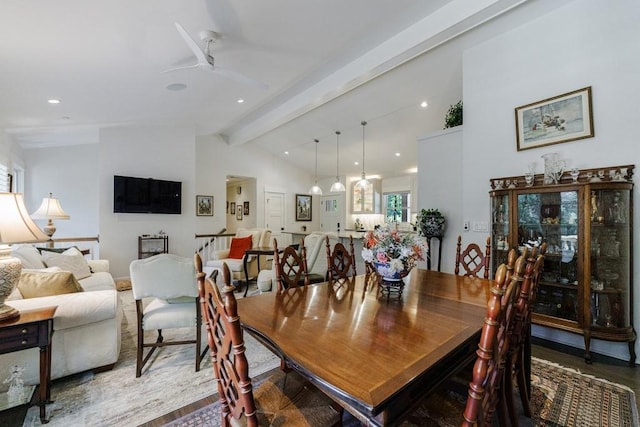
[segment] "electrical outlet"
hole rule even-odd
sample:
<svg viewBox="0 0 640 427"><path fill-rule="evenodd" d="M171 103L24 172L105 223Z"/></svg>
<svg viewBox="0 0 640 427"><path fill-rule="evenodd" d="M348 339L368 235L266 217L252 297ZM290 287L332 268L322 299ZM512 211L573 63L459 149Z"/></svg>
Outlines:
<svg viewBox="0 0 640 427"><path fill-rule="evenodd" d="M466 219L463 223L463 229L466 233L467 232L470 230L470 222L467 220Z"/></svg>

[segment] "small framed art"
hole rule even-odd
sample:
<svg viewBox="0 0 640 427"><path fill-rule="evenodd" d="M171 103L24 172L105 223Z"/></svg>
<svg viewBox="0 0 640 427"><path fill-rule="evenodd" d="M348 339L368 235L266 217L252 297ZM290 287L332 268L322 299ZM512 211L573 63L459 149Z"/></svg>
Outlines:
<svg viewBox="0 0 640 427"><path fill-rule="evenodd" d="M196 198L196 216L213 216L213 196L197 195Z"/></svg>
<svg viewBox="0 0 640 427"><path fill-rule="evenodd" d="M245 216L249 215L249 209L250 203L249 201L245 201L243 204L244 210L244 212L243 212Z"/></svg>
<svg viewBox="0 0 640 427"><path fill-rule="evenodd" d="M237 220L241 221L243 218L243 214L242 207L239 205L236 210L236 220Z"/></svg>
<svg viewBox="0 0 640 427"><path fill-rule="evenodd" d="M312 196L308 195L296 194L295 199L295 210L296 208L295 217L296 221L312 221Z"/></svg>
<svg viewBox="0 0 640 427"><path fill-rule="evenodd" d="M235 202L231 202L230 205L230 214L234 215L236 212L236 204Z"/></svg>

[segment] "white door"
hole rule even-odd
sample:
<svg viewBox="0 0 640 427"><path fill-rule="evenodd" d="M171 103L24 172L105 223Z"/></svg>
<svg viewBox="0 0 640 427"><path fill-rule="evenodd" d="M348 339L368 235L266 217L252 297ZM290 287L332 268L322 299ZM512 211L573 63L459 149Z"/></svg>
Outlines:
<svg viewBox="0 0 640 427"><path fill-rule="evenodd" d="M345 201L346 197L344 193L334 195L321 196L320 215L320 230L325 232L332 231L344 230L345 224Z"/></svg>
<svg viewBox="0 0 640 427"><path fill-rule="evenodd" d="M283 240L284 238L282 232L285 226L285 218L284 193L270 192L265 192L265 227L272 231L272 238L276 238L278 242L287 243Z"/></svg>

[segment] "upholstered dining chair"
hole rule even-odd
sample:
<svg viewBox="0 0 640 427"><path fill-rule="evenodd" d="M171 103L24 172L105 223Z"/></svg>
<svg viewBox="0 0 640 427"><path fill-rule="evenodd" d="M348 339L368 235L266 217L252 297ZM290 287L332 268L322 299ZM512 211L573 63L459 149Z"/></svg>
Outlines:
<svg viewBox="0 0 640 427"><path fill-rule="evenodd" d="M483 326L477 352L477 357L474 365L472 380L469 386L468 396L463 416L462 426L491 425L496 412L501 426L518 426L516 418L515 424L508 422L508 412L504 387L504 376L509 372L506 367L509 348L512 338L509 332L513 329L516 310L515 305L521 289L526 260L522 255L516 260L514 274L506 281L506 265L502 264L497 269L490 298L487 304L487 313Z"/></svg>
<svg viewBox="0 0 640 427"><path fill-rule="evenodd" d="M217 284L203 274L198 274L199 287L203 290L202 306L218 392L221 409L222 425L226 427L243 423L250 427L257 426L315 426L319 427L341 425L342 409L334 409L335 404L325 395L293 371L286 373L280 371L262 382L254 389L249 373L249 367L233 287L226 285L220 290ZM223 282L229 283L229 270L225 263L222 268ZM219 272L215 271L213 276L216 281Z"/></svg>
<svg viewBox="0 0 640 427"><path fill-rule="evenodd" d="M306 255L306 250L303 239L298 250L292 246L286 246L283 250L279 250L277 244L277 239L273 238L274 258L274 265L278 292L293 287L302 286L306 286L310 284L307 266Z"/></svg>
<svg viewBox="0 0 640 427"><path fill-rule="evenodd" d="M201 351L201 316L195 267L191 259L179 257L172 254L160 254L148 258L132 261L130 265L130 273L133 295L135 300L137 317L137 344L136 377L140 377L143 368L157 348L168 346L183 345L195 345L195 370L199 371L202 358L208 349ZM165 341L163 329L194 327L196 335L191 339L186 339L171 341ZM145 342L145 335L146 331L157 331L157 339L152 342ZM150 349L144 356L144 349Z"/></svg>
<svg viewBox="0 0 640 427"><path fill-rule="evenodd" d="M484 269L483 276L485 279L489 279L490 261L490 237L487 237L485 249L484 253L476 243L471 243L462 251L462 238L459 234L457 241L455 263L455 269L454 271L456 275L460 275L460 265L464 270L463 275L465 276L478 277L480 271Z"/></svg>
<svg viewBox="0 0 640 427"><path fill-rule="evenodd" d="M336 242L332 250L329 236L326 236L327 271L327 277L330 282L336 279L345 279L350 277L350 269L352 272L351 277L356 277L356 260L355 256L352 236L349 236L349 250L340 242Z"/></svg>

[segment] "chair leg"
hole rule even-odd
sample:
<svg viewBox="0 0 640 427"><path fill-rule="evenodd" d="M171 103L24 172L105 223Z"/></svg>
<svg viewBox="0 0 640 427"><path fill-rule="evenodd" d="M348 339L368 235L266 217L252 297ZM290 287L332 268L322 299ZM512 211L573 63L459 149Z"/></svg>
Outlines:
<svg viewBox="0 0 640 427"><path fill-rule="evenodd" d="M202 325L201 306L199 302L199 297L196 297L196 345L195 368L196 372L199 372L201 363L202 356L201 349L201 331Z"/></svg>
<svg viewBox="0 0 640 427"><path fill-rule="evenodd" d="M526 377L527 373L524 364L525 359L522 353L517 356L516 367L516 373L517 385L519 390L524 413L527 417L531 418L532 414L530 404L530 399L528 386L529 384Z"/></svg>

